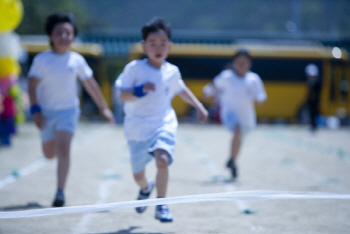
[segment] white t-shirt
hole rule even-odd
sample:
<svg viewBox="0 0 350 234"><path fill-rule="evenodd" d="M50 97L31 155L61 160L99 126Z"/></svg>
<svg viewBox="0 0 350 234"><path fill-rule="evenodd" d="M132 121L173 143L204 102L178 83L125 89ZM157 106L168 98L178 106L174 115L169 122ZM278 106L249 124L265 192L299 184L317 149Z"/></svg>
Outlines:
<svg viewBox="0 0 350 234"><path fill-rule="evenodd" d="M239 77L232 69L228 69L223 71L218 75L214 79L214 84L217 89L220 103L221 111L221 116L225 116L229 112L233 112L236 116L240 125L246 128L252 128L256 126L255 101L261 102L266 100L267 97L262 80L257 74L250 71L246 73L245 77Z"/></svg>
<svg viewBox="0 0 350 234"><path fill-rule="evenodd" d="M175 136L178 123L175 112L171 105L171 101L174 96L185 89L185 85L182 79L178 67L165 61L160 69L153 67L149 64L147 59L135 60L126 65L123 71L117 79L115 84L118 89L127 91L131 90L135 87L139 86L148 82L155 84L155 92L150 91L144 96L132 101L126 101L124 105L125 118L124 123L124 127L125 135L128 140L143 141L150 139L159 131L167 131L173 133Z"/></svg>
<svg viewBox="0 0 350 234"><path fill-rule="evenodd" d="M46 51L36 55L27 76L35 78L40 80L36 92L38 103L44 111L49 111L71 109L79 109L79 104L77 78L81 80L89 79L94 75L83 56L75 52L70 51L63 54L58 54L51 51Z"/></svg>

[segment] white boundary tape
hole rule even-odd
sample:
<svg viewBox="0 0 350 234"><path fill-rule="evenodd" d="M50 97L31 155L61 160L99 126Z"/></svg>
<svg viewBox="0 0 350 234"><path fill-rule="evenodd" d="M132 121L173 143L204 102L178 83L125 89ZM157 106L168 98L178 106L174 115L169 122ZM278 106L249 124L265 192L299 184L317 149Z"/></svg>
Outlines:
<svg viewBox="0 0 350 234"><path fill-rule="evenodd" d="M319 193L311 192L300 192L278 191L271 191L258 190L254 191L242 191L223 193L205 194L186 196L163 198L144 200L120 202L114 203L100 204L55 208L50 208L31 210L4 212L0 212L0 219L21 218L44 216L55 215L72 214L92 212L100 212L110 210L114 210L144 206L148 206L164 204L189 203L211 201L224 201L247 200L293 200L310 199L314 200L317 199L350 200L350 194Z"/></svg>

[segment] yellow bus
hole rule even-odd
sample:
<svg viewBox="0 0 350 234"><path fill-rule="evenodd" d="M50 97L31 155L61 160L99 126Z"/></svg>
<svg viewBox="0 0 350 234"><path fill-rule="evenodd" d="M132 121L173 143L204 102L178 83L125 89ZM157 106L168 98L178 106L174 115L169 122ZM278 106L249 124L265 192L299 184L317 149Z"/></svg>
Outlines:
<svg viewBox="0 0 350 234"><path fill-rule="evenodd" d="M343 49L312 45L302 46L268 45L227 45L205 44L177 44L175 43L171 50L167 61L178 66L182 74L185 83L194 93L199 99L201 96L202 88L216 76L231 60L232 55L240 48L244 48L249 51L253 59L252 71L260 75L264 83L268 96L268 100L261 106L257 106L257 118L272 119L280 118L288 120L296 120L305 102L307 92L305 68L309 63L313 63L318 67L322 84L320 109L321 115L336 115L339 110L350 114L350 95L341 88L349 84L350 80L350 66L348 53ZM173 106L179 117L186 115L191 108L177 97L173 101ZM132 45L130 52L130 60L139 59L145 56L139 43Z"/></svg>

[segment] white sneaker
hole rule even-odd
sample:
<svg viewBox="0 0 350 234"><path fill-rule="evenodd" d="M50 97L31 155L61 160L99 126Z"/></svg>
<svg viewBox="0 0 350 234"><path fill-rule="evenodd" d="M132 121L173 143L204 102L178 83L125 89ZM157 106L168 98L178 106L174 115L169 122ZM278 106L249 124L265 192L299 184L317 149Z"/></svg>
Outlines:
<svg viewBox="0 0 350 234"><path fill-rule="evenodd" d="M161 221L159 222L172 222L173 220L172 216L167 205L157 205L156 207L155 218L159 220Z"/></svg>

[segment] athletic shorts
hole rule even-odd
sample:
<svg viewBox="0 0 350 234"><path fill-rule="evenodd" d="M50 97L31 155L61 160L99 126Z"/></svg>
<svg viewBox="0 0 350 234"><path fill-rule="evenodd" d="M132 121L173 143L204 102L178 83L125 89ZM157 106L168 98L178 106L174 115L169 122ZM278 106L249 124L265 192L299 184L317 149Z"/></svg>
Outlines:
<svg viewBox="0 0 350 234"><path fill-rule="evenodd" d="M44 128L40 130L41 139L44 143L45 142L49 141L55 138L57 130L58 131L67 131L73 133L75 132L79 119L80 115L80 111L75 109L71 109L69 110L47 111L43 111L43 115L45 120Z"/></svg>
<svg viewBox="0 0 350 234"><path fill-rule="evenodd" d="M164 131L160 131L162 132L157 133L154 137L149 140L143 141L128 141L128 144L130 152L130 159L133 173L135 174L143 170L148 162L154 159L154 151L160 149L164 150L168 153L168 157L169 165L173 162L173 154L176 143L175 136L171 133Z"/></svg>
<svg viewBox="0 0 350 234"><path fill-rule="evenodd" d="M244 136L252 130L252 127L241 124L237 115L232 111L228 111L224 113L223 113L221 117L221 120L224 125L228 130L233 131L234 131L234 127L237 125L239 125L241 129L242 136Z"/></svg>

